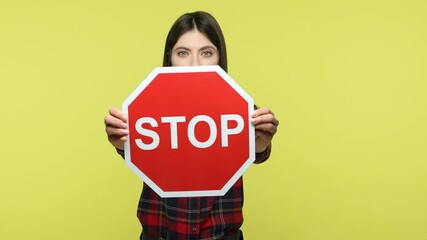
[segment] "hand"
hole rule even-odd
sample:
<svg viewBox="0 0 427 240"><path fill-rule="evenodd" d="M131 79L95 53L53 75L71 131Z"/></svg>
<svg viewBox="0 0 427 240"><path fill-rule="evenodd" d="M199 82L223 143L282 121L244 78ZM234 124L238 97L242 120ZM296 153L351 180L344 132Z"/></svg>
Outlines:
<svg viewBox="0 0 427 240"><path fill-rule="evenodd" d="M104 118L105 128L106 134L107 132L108 139L112 145L116 148L123 150L124 148L124 143L127 139L129 132L127 128L127 116L121 111L117 108L116 107L112 107L109 111L109 115L108 115Z"/></svg>
<svg viewBox="0 0 427 240"><path fill-rule="evenodd" d="M255 128L255 132L256 152L262 152L269 146L274 135L277 131L277 129L279 122L275 117L274 113L268 108L261 108L256 110L251 114L252 118L251 122Z"/></svg>

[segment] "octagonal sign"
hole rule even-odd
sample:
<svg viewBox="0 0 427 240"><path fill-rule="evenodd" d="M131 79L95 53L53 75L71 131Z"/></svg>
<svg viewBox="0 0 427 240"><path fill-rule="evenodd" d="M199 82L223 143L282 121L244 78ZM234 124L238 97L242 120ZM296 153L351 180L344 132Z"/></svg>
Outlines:
<svg viewBox="0 0 427 240"><path fill-rule="evenodd" d="M129 136L125 144L125 154L126 164L149 186L162 197L220 196L225 194L255 160L255 131L253 126L250 122L250 115L254 109L253 99L219 66L198 66L196 67L170 67L156 68L131 94L123 103L123 111L128 117Z"/></svg>

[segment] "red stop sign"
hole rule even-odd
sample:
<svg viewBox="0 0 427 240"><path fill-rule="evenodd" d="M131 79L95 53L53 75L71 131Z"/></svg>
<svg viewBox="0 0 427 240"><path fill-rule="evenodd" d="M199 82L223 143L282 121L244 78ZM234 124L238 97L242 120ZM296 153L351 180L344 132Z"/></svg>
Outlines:
<svg viewBox="0 0 427 240"><path fill-rule="evenodd" d="M229 75L218 66L199 66L197 67L172 67L156 68L131 94L123 103L123 110L128 117L129 136L125 146L125 157L127 165L148 185L162 197L179 197L224 195L252 163L255 159L255 131L253 126L250 122L250 115L254 108L253 100Z"/></svg>

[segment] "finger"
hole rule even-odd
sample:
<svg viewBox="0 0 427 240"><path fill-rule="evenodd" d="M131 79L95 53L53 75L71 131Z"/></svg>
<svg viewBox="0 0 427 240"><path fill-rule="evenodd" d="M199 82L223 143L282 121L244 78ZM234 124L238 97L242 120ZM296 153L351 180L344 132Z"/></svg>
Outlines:
<svg viewBox="0 0 427 240"><path fill-rule="evenodd" d="M259 116L267 114L271 114L274 115L274 114L268 107L264 107L262 108L261 108L254 110L254 112L250 115L254 118L258 117Z"/></svg>
<svg viewBox="0 0 427 240"><path fill-rule="evenodd" d="M105 125L107 126L111 126L117 128L121 128L126 129L127 127L127 126L126 122L121 119L117 118L116 117L111 115L107 115L104 120Z"/></svg>
<svg viewBox="0 0 427 240"><path fill-rule="evenodd" d="M128 135L129 133L130 132L126 129L113 127L111 126L106 126L106 131L108 138L120 138Z"/></svg>
<svg viewBox="0 0 427 240"><path fill-rule="evenodd" d="M109 114L114 117L120 119L124 122L127 122L127 116L120 110L116 107L111 107L109 110Z"/></svg>
<svg viewBox="0 0 427 240"><path fill-rule="evenodd" d="M118 142L122 143L126 142L128 138L127 135L125 136L120 137L114 136L108 137L108 140L112 143L114 144L112 145L117 145L114 143L118 143ZM119 148L122 149L122 147Z"/></svg>
<svg viewBox="0 0 427 240"><path fill-rule="evenodd" d="M256 133L256 139L261 140L262 138L262 141L266 142L270 142L272 140L273 136L273 134L269 133L269 132L257 130Z"/></svg>
<svg viewBox="0 0 427 240"><path fill-rule="evenodd" d="M256 117L251 120L252 124L256 125L261 124L267 123L271 123L277 127L279 125L279 121L276 119L274 115L269 113L269 114L260 115Z"/></svg>
<svg viewBox="0 0 427 240"><path fill-rule="evenodd" d="M271 123L265 123L261 124L255 125L255 130L257 131L261 131L266 132L272 135L274 135L277 131L277 126Z"/></svg>
<svg viewBox="0 0 427 240"><path fill-rule="evenodd" d="M124 144L127 140L127 137L115 138L116 137L111 137L108 139L112 145L116 148L121 149L123 150L124 148Z"/></svg>

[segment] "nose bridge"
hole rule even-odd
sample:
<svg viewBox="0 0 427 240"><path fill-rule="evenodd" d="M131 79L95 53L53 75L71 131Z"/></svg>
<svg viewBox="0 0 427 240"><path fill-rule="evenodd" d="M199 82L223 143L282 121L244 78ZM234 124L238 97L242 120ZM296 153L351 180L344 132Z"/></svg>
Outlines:
<svg viewBox="0 0 427 240"><path fill-rule="evenodd" d="M200 66L201 64L199 57L199 56L200 55L193 53L191 57L191 65L194 66Z"/></svg>

